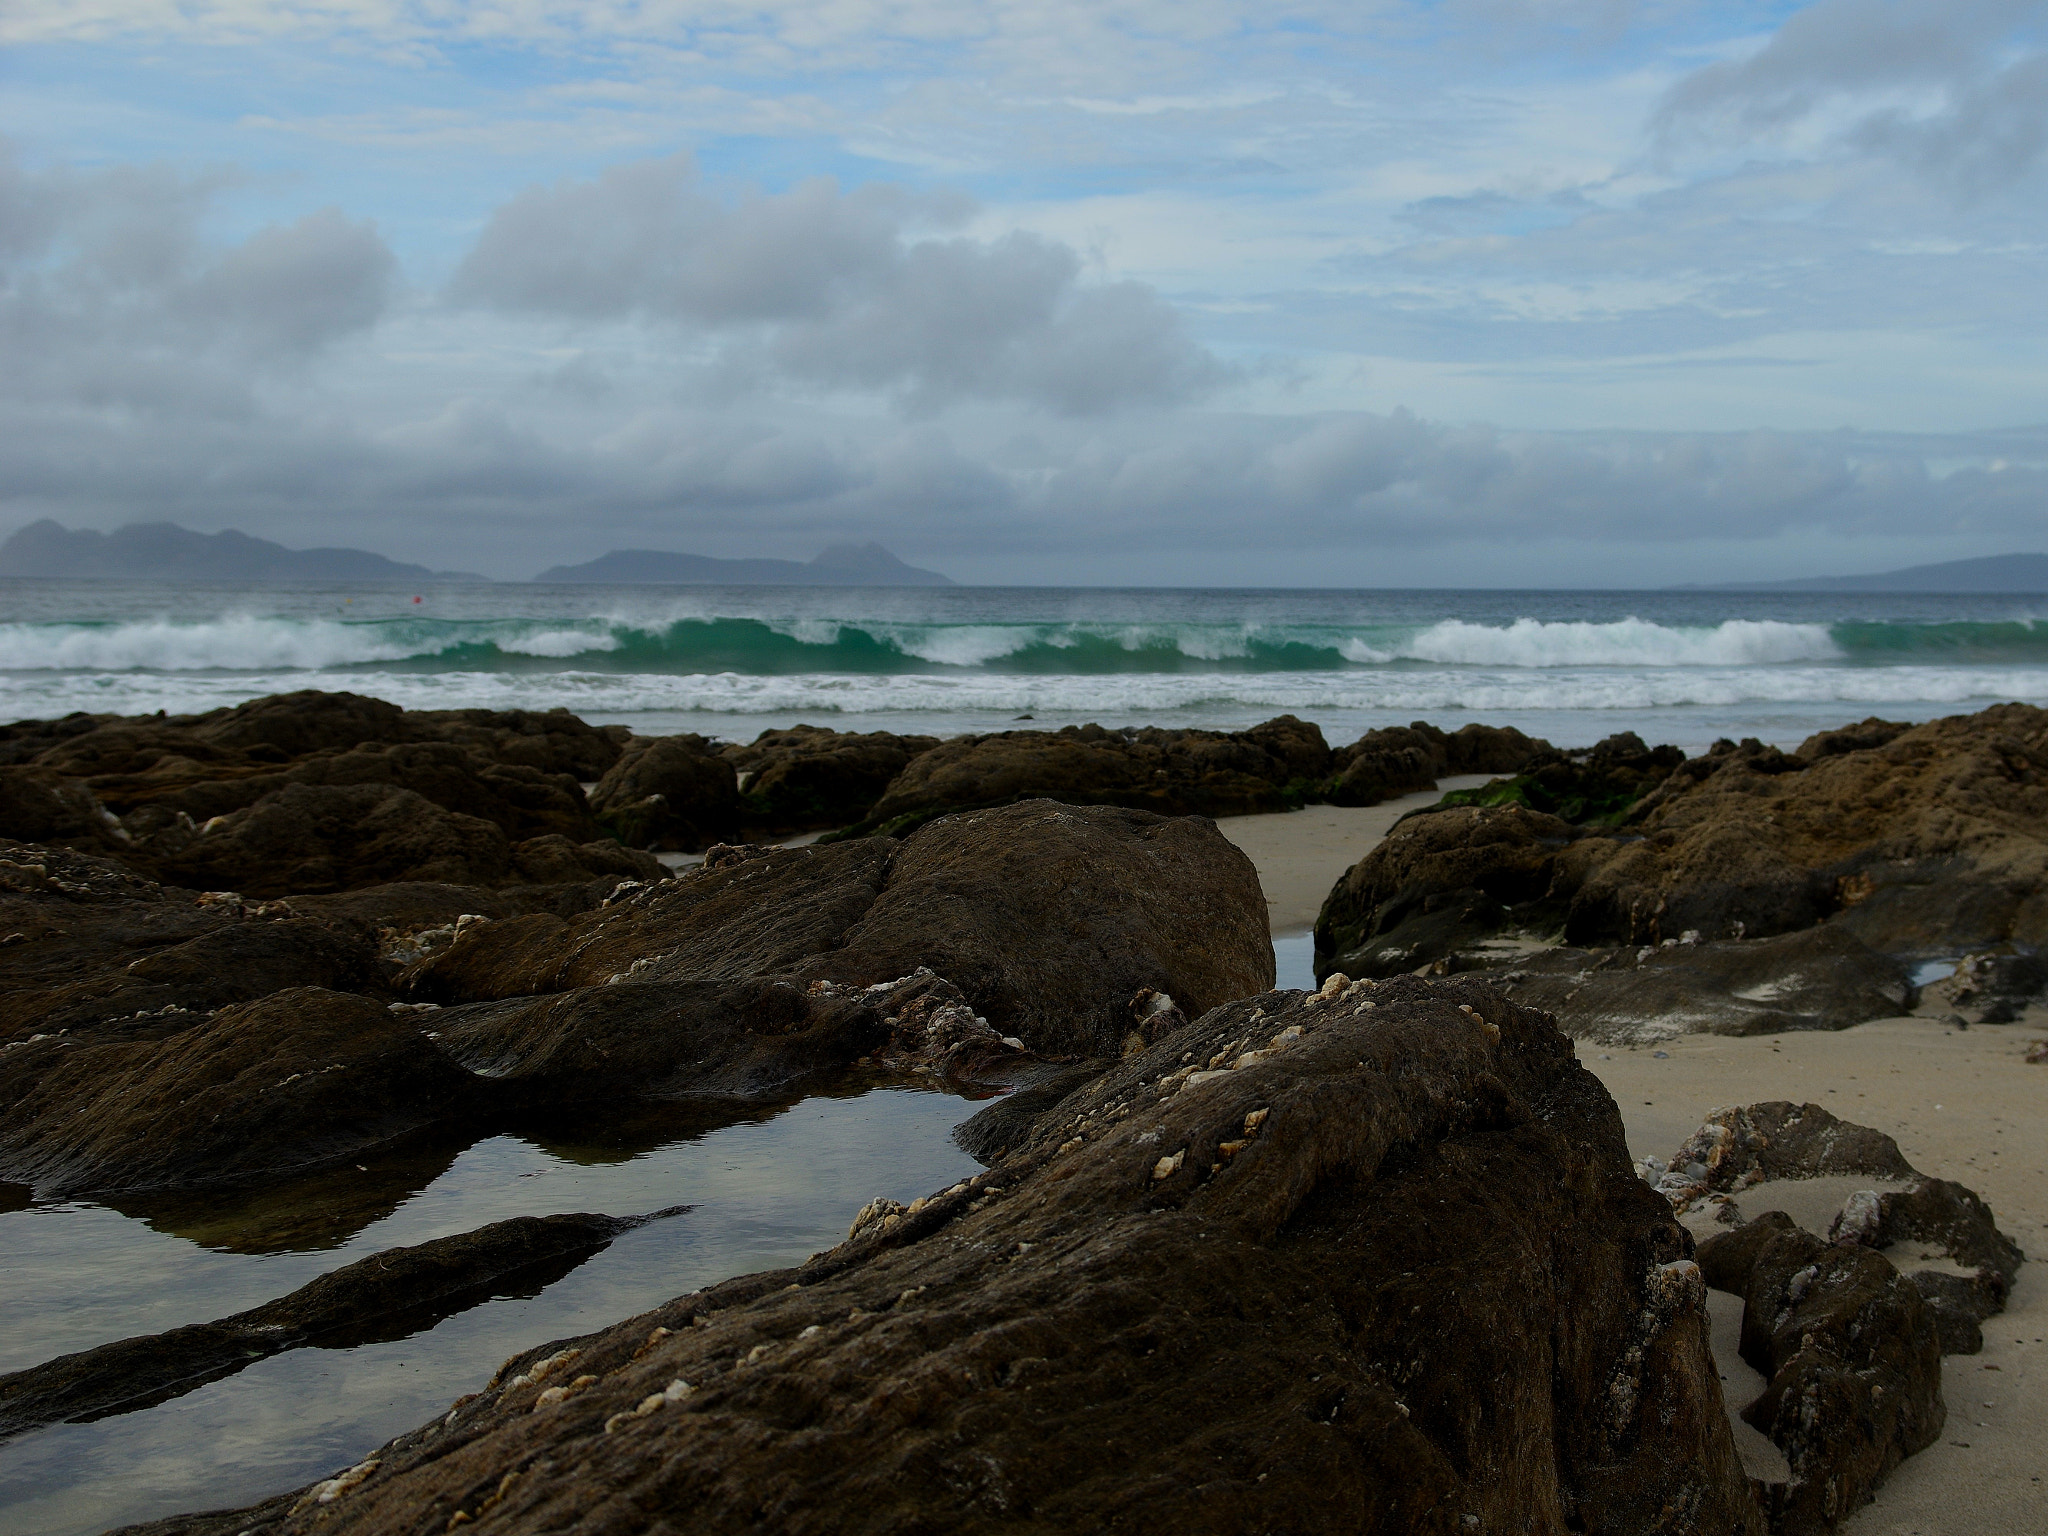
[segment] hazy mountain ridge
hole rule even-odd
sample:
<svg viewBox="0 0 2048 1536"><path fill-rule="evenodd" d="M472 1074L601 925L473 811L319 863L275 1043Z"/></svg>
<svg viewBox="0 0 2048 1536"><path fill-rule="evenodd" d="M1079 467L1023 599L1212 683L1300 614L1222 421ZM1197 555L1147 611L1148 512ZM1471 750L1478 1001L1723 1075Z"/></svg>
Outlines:
<svg viewBox="0 0 2048 1536"><path fill-rule="evenodd" d="M412 583L428 581L480 582L487 579L470 573L437 571L355 548L327 547L299 550L233 530L203 535L170 522L134 523L105 534L91 529L70 530L46 518L21 528L0 545L0 577L18 577L184 581L343 581Z"/></svg>
<svg viewBox="0 0 2048 1536"><path fill-rule="evenodd" d="M898 586L951 586L952 580L939 572L910 566L876 542L863 545L834 545L809 562L775 559L726 559L685 553L635 549L615 550L581 565L553 567L537 576L535 581L712 585Z"/></svg>
<svg viewBox="0 0 2048 1536"><path fill-rule="evenodd" d="M1887 572L1853 576L1811 577L1769 582L1719 583L1691 589L1716 591L1998 593L2033 594L2048 593L2048 553L2017 553L1915 566Z"/></svg>

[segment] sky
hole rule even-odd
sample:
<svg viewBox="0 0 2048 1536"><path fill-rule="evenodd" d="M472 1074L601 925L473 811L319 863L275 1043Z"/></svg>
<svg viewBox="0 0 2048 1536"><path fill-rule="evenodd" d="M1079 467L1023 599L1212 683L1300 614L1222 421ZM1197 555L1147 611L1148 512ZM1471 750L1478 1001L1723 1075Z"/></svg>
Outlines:
<svg viewBox="0 0 2048 1536"><path fill-rule="evenodd" d="M0 534L44 516L85 528L164 519L516 578L623 546L806 559L828 544L871 539L966 582L1207 585L1650 586L1876 570L2048 545L2048 0L1642 0L489 0L8 0L0 9Z"/></svg>

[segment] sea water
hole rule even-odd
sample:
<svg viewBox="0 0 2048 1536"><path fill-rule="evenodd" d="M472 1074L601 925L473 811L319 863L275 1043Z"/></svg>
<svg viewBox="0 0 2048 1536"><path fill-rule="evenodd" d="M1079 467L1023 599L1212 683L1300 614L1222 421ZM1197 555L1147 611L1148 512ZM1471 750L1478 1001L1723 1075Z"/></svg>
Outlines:
<svg viewBox="0 0 2048 1536"><path fill-rule="evenodd" d="M1917 720L2009 699L2048 700L2048 597L1672 592L747 588L475 583L408 590L338 585L237 586L9 579L0 582L0 719L93 713L195 712L290 688L347 689L415 708L554 708L649 733L689 730L733 741L794 723L939 734L1083 723L1238 728L1286 711L1318 722L1332 742L1419 717L1450 728L1473 719L1513 725L1566 746L1586 746L1619 729L1697 749L1724 735L1792 745L1815 729L1870 715Z"/></svg>

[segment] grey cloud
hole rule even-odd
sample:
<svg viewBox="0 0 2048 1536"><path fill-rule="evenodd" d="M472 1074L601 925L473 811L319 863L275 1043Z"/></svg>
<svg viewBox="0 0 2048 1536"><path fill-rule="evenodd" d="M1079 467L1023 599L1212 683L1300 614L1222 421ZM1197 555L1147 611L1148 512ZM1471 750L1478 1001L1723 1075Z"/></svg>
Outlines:
<svg viewBox="0 0 2048 1536"><path fill-rule="evenodd" d="M2048 11L2042 0L1823 0L1793 15L1757 54L1704 67L1674 85L1658 109L1653 125L1666 146L1689 133L1721 133L1729 124L1750 134L1769 134L1802 122L1831 104L1903 90L1936 90L1942 105L1928 113L1912 113L1893 103L1868 104L1839 137L1846 146L1890 154L1936 176L1954 177L1959 191L1977 194L2032 169L2048 145L2048 58L2033 45Z"/></svg>
<svg viewBox="0 0 2048 1536"><path fill-rule="evenodd" d="M585 321L653 319L726 346L733 376L771 376L801 385L883 391L923 412L966 398L1014 400L1071 416L1193 399L1223 381L1228 370L1187 335L1174 309L1143 284L1084 282L1082 262L1069 247L1019 232L989 241L937 234L972 212L961 199L920 197L882 186L842 191L830 181L809 181L787 192L724 202L700 189L688 156L614 168L596 179L528 190L496 212L449 286L454 303Z"/></svg>
<svg viewBox="0 0 2048 1536"><path fill-rule="evenodd" d="M62 399L181 414L242 413L252 408L251 382L269 372L298 368L338 340L376 324L388 305L396 264L374 229L328 208L220 250L201 239L201 221L224 183L218 178L187 179L161 167L123 167L93 173L31 172L0 144L0 331L10 363L0 390L41 400Z"/></svg>

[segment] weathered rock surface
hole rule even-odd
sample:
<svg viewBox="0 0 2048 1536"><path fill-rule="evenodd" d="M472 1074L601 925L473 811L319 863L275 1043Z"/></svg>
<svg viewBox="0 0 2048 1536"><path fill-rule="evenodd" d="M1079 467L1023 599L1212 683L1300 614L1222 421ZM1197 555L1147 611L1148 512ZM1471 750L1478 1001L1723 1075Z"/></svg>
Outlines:
<svg viewBox="0 0 2048 1536"><path fill-rule="evenodd" d="M410 1336L492 1295L535 1293L607 1246L617 1234L656 1217L620 1218L580 1213L499 1221L474 1231L379 1253L331 1272L273 1302L215 1321L122 1340L0 1376L0 1438L62 1421L81 1422L150 1407L240 1371L260 1359L301 1347L343 1348Z"/></svg>
<svg viewBox="0 0 2048 1536"><path fill-rule="evenodd" d="M800 725L789 729L764 731L750 744L724 747L719 754L731 763L737 775L741 817L748 827L776 834L842 828L863 821L891 783L913 759L939 746L939 737L880 732L851 733Z"/></svg>
<svg viewBox="0 0 2048 1536"><path fill-rule="evenodd" d="M1443 797L1442 805L1522 805L1576 824L1613 824L1622 821L1637 801L1662 782L1685 760L1682 750L1671 746L1647 747L1634 732L1614 734L1587 751L1530 750L1509 777L1478 789L1457 791Z"/></svg>
<svg viewBox="0 0 2048 1536"><path fill-rule="evenodd" d="M563 921L540 915L476 928L408 977L409 997L447 1004L519 997L627 981L698 982L787 975L801 984L880 985L926 967L959 987L977 1013L1039 1055L1118 1056L1135 1030L1129 1003L1141 989L1169 995L1187 1015L1270 986L1274 971L1263 898L1249 860L1206 823L1108 807L1073 807L1040 800L931 822L903 841L870 837L819 847L767 851L624 894L596 912Z"/></svg>
<svg viewBox="0 0 2048 1536"><path fill-rule="evenodd" d="M1469 724L1450 734L1419 720L1409 726L1372 730L1348 747L1336 749L1330 756L1330 776L1320 796L1337 805L1364 806L1434 787L1436 780L1447 775L1518 773L1535 757L1550 751L1549 744L1514 729Z"/></svg>
<svg viewBox="0 0 2048 1536"><path fill-rule="evenodd" d="M591 792L590 803L598 818L627 846L663 851L697 852L739 835L740 812L735 769L706 738L694 734L649 739L635 738Z"/></svg>
<svg viewBox="0 0 2048 1536"><path fill-rule="evenodd" d="M1740 1353L1768 1382L1763 1392L1741 1415L1780 1447L1792 1472L1787 1482L1764 1488L1774 1532L1787 1536L1826 1532L1872 1499L1877 1486L1900 1461L1935 1441L1947 1417L1941 1393L1941 1349L1935 1320L1918 1291L1878 1253L1850 1244L1832 1244L1801 1230L1780 1212L1772 1212L1729 1234L1713 1237L1700 1246L1700 1268L1745 1298Z"/></svg>
<svg viewBox="0 0 2048 1536"><path fill-rule="evenodd" d="M0 1169L44 1194L113 1188L142 1189L271 1177L337 1160L457 1114L477 1101L481 1084L439 1052L416 1023L368 997L300 987L226 1010L165 1039L94 1045L56 1036L12 1044L0 1053Z"/></svg>
<svg viewBox="0 0 2048 1536"><path fill-rule="evenodd" d="M1071 804L1123 806L1169 816L1226 816L1285 810L1314 795L1316 782L1329 772L1330 752L1317 727L1286 715L1247 731L1230 733L1149 728L1111 731L1097 725L953 738L912 759L869 811L859 830L900 831L937 815L1040 798Z"/></svg>
<svg viewBox="0 0 2048 1536"><path fill-rule="evenodd" d="M1632 1177L1614 1104L1545 1020L1472 983L1400 981L1329 997L1276 993L1222 1007L1067 1100L999 1167L903 1210L871 1204L846 1243L800 1268L737 1279L588 1337L533 1349L506 1365L483 1394L325 1483L255 1508L158 1524L184 1533L437 1530L483 1518L506 1530L1107 1530L1458 1533L1477 1530L1760 1533L1764 1527L1732 1445L1707 1344L1700 1275L1668 1206Z"/></svg>
<svg viewBox="0 0 2048 1536"><path fill-rule="evenodd" d="M1496 982L1521 1002L1557 1012L1575 1037L1610 1044L1645 1044L1687 1033L1739 1035L1839 1029L1911 1011L1916 995L1909 970L1900 962L1871 950L1845 931L1824 927L1761 940L1602 950L1548 949L1517 958ZM1494 964L1497 957L1484 950L1452 954L1450 969L1470 959Z"/></svg>
<svg viewBox="0 0 2048 1536"><path fill-rule="evenodd" d="M1909 1164L1891 1136L1840 1120L1818 1106L1773 1102L1714 1111L1672 1159L1658 1186L1682 1209L1705 1195L1737 1193L1773 1180L1869 1175L1879 1184L1849 1196L1828 1227L1828 1240L1883 1251L1904 1240L1935 1247L1962 1272L1920 1269L1908 1277L1931 1311L1944 1353L1974 1353L1981 1349L1981 1323L2002 1311L2025 1254L1998 1228L1989 1206L1963 1185L1922 1175Z"/></svg>

